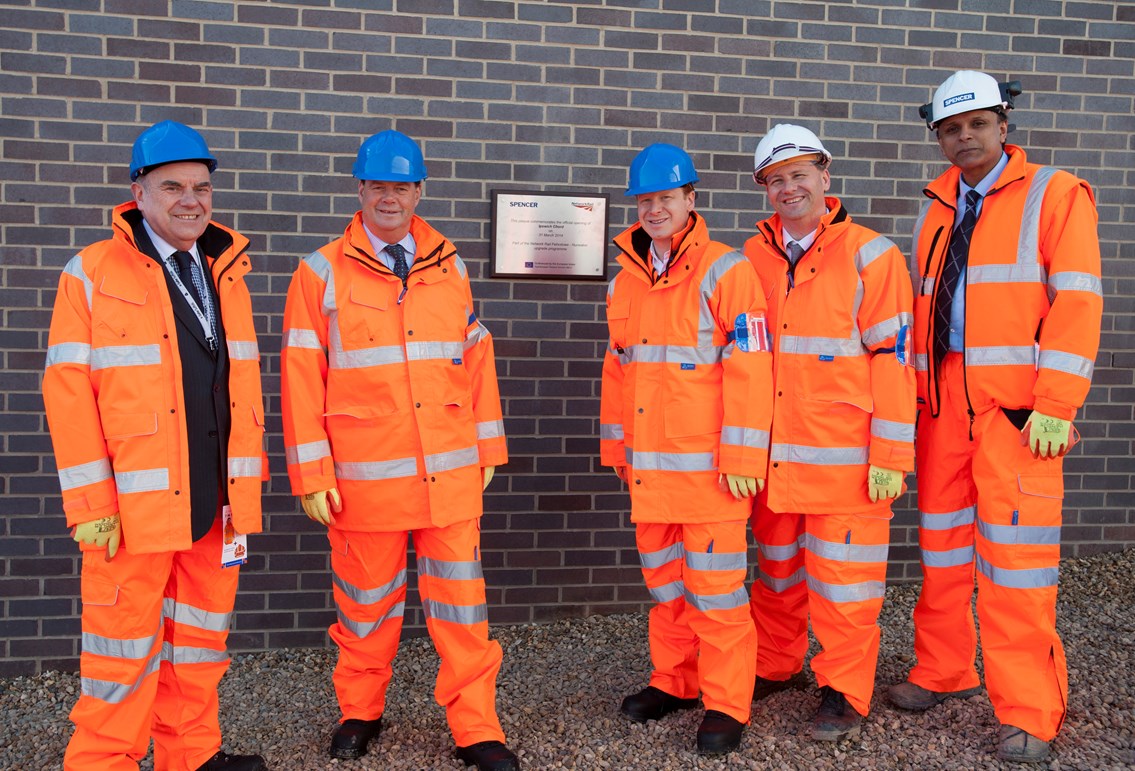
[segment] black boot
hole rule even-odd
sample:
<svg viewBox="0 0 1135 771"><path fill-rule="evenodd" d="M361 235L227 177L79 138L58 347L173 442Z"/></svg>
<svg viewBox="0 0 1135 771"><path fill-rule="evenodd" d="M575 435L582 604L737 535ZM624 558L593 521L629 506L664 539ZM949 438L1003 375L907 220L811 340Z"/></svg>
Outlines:
<svg viewBox="0 0 1135 771"><path fill-rule="evenodd" d="M735 750L740 746L744 724L724 713L713 710L707 710L697 733L697 750L699 754L711 755L728 753Z"/></svg>
<svg viewBox="0 0 1135 771"><path fill-rule="evenodd" d="M475 765L479 771L519 771L520 767L517 757L502 743L498 741L486 741L463 747L457 747L456 756L468 766Z"/></svg>
<svg viewBox="0 0 1135 771"><path fill-rule="evenodd" d="M681 699L652 686L648 686L640 692L630 695L623 700L620 710L623 714L638 722L645 722L660 719L666 715L679 710L695 708L698 703L698 699Z"/></svg>
<svg viewBox="0 0 1135 771"><path fill-rule="evenodd" d="M333 735L329 753L332 758L345 759L355 759L366 755L368 743L380 734L383 719L379 718L372 720L348 719L340 724Z"/></svg>
<svg viewBox="0 0 1135 771"><path fill-rule="evenodd" d="M858 712L848 703L844 695L829 686L824 686L820 689L821 697L821 704L812 722L812 739L823 741L835 741L858 736L862 719Z"/></svg>
<svg viewBox="0 0 1135 771"><path fill-rule="evenodd" d="M233 755L219 751L215 755L199 767L196 771L268 771L268 767L262 757L258 755Z"/></svg>

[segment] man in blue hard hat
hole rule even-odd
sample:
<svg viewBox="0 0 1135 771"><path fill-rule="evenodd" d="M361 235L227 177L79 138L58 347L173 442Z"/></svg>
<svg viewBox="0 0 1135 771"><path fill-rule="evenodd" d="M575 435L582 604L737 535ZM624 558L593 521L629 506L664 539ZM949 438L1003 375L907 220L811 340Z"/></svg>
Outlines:
<svg viewBox="0 0 1135 771"><path fill-rule="evenodd" d="M748 609L746 528L753 497L765 482L772 403L771 356L765 324L766 301L753 266L741 253L710 239L704 219L695 212L697 175L691 159L681 148L660 142L643 149L631 163L627 195L635 198L639 221L615 238L621 270L610 282L606 304L610 339L603 366L600 431L601 463L611 466L630 489L631 513L644 579L655 604L648 619L653 669L648 687L623 699L621 713L642 723L697 706L700 692L706 710L695 739L699 754L724 754L739 748L750 713L756 658L756 631Z"/></svg>
<svg viewBox="0 0 1135 771"><path fill-rule="evenodd" d="M83 249L63 270L52 316L43 391L67 521L82 552L82 692L70 716L75 728L63 760L66 771L136 770L153 737L155 767L204 771L265 771L260 755L237 756L221 751L217 687L229 664L226 642L242 560L232 547L261 528L261 480L267 478L258 346L245 277L250 269L247 238L211 220L214 158L201 135L184 124L165 120L143 131L134 144L130 170L133 200L114 208L111 237Z"/></svg>
<svg viewBox="0 0 1135 771"><path fill-rule="evenodd" d="M503 655L499 644L488 637L486 593L480 558L482 491L507 456L491 335L475 316L467 268L450 241L415 214L427 174L421 151L411 137L389 129L364 140L354 164L360 207L343 236L306 257L294 273L285 310L282 381L285 446L292 488L309 518L327 527L338 619L328 631L340 649L333 680L342 716L330 743L331 758L361 758L381 732L386 693L400 636L406 592L406 555L409 534L413 537L420 594L428 630L441 658L434 697L444 707L460 760L483 771L516 771L520 763L508 747L495 708L496 679Z"/></svg>

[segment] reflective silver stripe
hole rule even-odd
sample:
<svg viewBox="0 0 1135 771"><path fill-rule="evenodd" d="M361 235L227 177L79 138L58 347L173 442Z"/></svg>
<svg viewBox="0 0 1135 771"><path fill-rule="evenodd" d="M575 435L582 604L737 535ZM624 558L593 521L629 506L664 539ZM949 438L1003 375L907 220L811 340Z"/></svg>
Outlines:
<svg viewBox="0 0 1135 771"><path fill-rule="evenodd" d="M83 268L81 255L75 254L68 262L63 269L62 273L73 277L81 282L85 293L88 311L92 306L93 287L93 282L86 274Z"/></svg>
<svg viewBox="0 0 1135 771"><path fill-rule="evenodd" d="M48 347L45 363L45 368L60 364L91 365L91 347L88 343L59 343Z"/></svg>
<svg viewBox="0 0 1135 771"><path fill-rule="evenodd" d="M453 261L458 271L460 277L463 279L467 278L468 274L467 268L464 262L458 254L454 253L453 257Z"/></svg>
<svg viewBox="0 0 1135 771"><path fill-rule="evenodd" d="M894 243L887 238L878 234L875 238L860 247L855 256L855 263L857 271L861 274L869 265L888 251L895 247Z"/></svg>
<svg viewBox="0 0 1135 771"><path fill-rule="evenodd" d="M747 258L742 254L736 251L730 251L721 255L708 267L699 287L699 315L697 345L699 349L717 348L713 344L713 334L717 324L716 320L709 306L708 300L716 291L718 285L725 274L737 265L748 262ZM728 319L731 324L733 319Z"/></svg>
<svg viewBox="0 0 1135 771"><path fill-rule="evenodd" d="M91 356L91 372L113 367L122 367L156 365L161 363L160 348L158 344L133 346L106 346L92 349Z"/></svg>
<svg viewBox="0 0 1135 771"><path fill-rule="evenodd" d="M679 542L666 547L657 551L645 553L640 551L639 556L640 562L643 568L648 569L655 569L674 561L682 560L685 552L683 543Z"/></svg>
<svg viewBox="0 0 1135 771"><path fill-rule="evenodd" d="M658 587L648 588L649 593L654 601L659 604L669 602L683 597L685 592L683 582L679 580Z"/></svg>
<svg viewBox="0 0 1135 771"><path fill-rule="evenodd" d="M716 470L713 453L674 453L652 452L637 452L627 449L627 462L639 471L664 471L687 472L711 471Z"/></svg>
<svg viewBox="0 0 1135 771"><path fill-rule="evenodd" d="M859 339L832 338L788 335L782 335L776 339L777 350L781 353L808 355L854 356L863 355L866 351Z"/></svg>
<svg viewBox="0 0 1135 771"><path fill-rule="evenodd" d="M695 552L687 550L685 554L685 563L691 570L706 571L716 571L747 570L747 556L745 552Z"/></svg>
<svg viewBox="0 0 1135 771"><path fill-rule="evenodd" d="M684 596L687 603L702 612L714 610L729 610L748 606L749 595L743 586L725 594L705 595L694 594L687 589Z"/></svg>
<svg viewBox="0 0 1135 771"><path fill-rule="evenodd" d="M406 358L410 361L423 361L439 359L462 359L464 348L463 343L458 342L430 341L428 342L407 342L406 347Z"/></svg>
<svg viewBox="0 0 1135 771"><path fill-rule="evenodd" d="M492 421L481 421L476 424L477 436L477 440L483 440L504 437L504 425L503 420L494 420Z"/></svg>
<svg viewBox="0 0 1135 771"><path fill-rule="evenodd" d="M1056 169L1043 165L1035 173L1030 183L1022 212L1017 251L1017 265L1039 264L1039 236L1041 212L1046 189Z"/></svg>
<svg viewBox="0 0 1135 771"><path fill-rule="evenodd" d="M877 438L900 442L914 442L915 423L904 423L882 419L873 416L871 422L871 435Z"/></svg>
<svg viewBox="0 0 1135 771"><path fill-rule="evenodd" d="M916 371L920 371L924 372L928 371L928 363L929 359L928 354L923 353L914 355L914 362Z"/></svg>
<svg viewBox="0 0 1135 771"><path fill-rule="evenodd" d="M107 657L135 660L146 658L154 651L154 647L163 631L163 624L159 623L158 630L152 635L145 637L124 639L107 637L87 632L82 632L82 652Z"/></svg>
<svg viewBox="0 0 1135 771"><path fill-rule="evenodd" d="M65 491L91 484L106 481L112 478L112 471L110 462L108 458L102 458L88 463L58 469L58 473L61 489Z"/></svg>
<svg viewBox="0 0 1135 771"><path fill-rule="evenodd" d="M784 561L790 559L798 554L803 544L802 535L797 541L790 544L780 545L772 545L763 543L758 541L757 546L761 557L768 561Z"/></svg>
<svg viewBox="0 0 1135 771"><path fill-rule="evenodd" d="M620 441L624 439L624 428L622 424L601 424L599 436L601 440L611 440Z"/></svg>
<svg viewBox="0 0 1135 771"><path fill-rule="evenodd" d="M1031 264L1009 264L977 265L967 268L966 279L966 284L1005 283L1045 283L1044 268L1039 264L1035 262Z"/></svg>
<svg viewBox="0 0 1135 771"><path fill-rule="evenodd" d="M471 625L487 621L487 604L469 605L455 605L434 600L430 598L422 598L422 605L424 614L427 619L432 619L465 625Z"/></svg>
<svg viewBox="0 0 1135 771"><path fill-rule="evenodd" d="M920 521L919 525L921 529L936 531L942 531L964 526L972 526L976 517L976 505L971 505L958 510L947 512L932 512L919 511Z"/></svg>
<svg viewBox="0 0 1135 771"><path fill-rule="evenodd" d="M332 570L332 578L333 584L355 603L361 605L372 605L382 601L406 585L406 570L403 568L397 572L389 582L372 589L363 589L350 584Z"/></svg>
<svg viewBox="0 0 1135 771"><path fill-rule="evenodd" d="M85 677L81 678L81 694L109 703L120 703L135 691L143 682L147 678L153 675L159 670L161 661L161 651L156 651L146 664L137 681L131 684L123 684L111 681Z"/></svg>
<svg viewBox="0 0 1135 771"><path fill-rule="evenodd" d="M806 573L804 567L799 567L792 575L782 578L773 577L761 571L760 580L770 591L777 593L781 593L799 584L805 580Z"/></svg>
<svg viewBox="0 0 1135 771"><path fill-rule="evenodd" d="M262 476L262 458L258 456L252 457L229 457L228 462L229 477L234 478L250 477L259 478Z"/></svg>
<svg viewBox="0 0 1135 771"><path fill-rule="evenodd" d="M985 538L993 543L1009 545L1060 545L1061 527L1057 526L993 525L980 520L977 524L978 532Z"/></svg>
<svg viewBox="0 0 1135 771"><path fill-rule="evenodd" d="M967 346L965 353L965 362L967 366L1035 365L1035 348L1033 344L1021 346Z"/></svg>
<svg viewBox="0 0 1135 771"><path fill-rule="evenodd" d="M921 233L927 214L932 203L931 199L927 197L921 201L919 210L913 230L910 255L910 271L913 282L916 286L921 276L921 266L919 260L919 244Z"/></svg>
<svg viewBox="0 0 1135 771"><path fill-rule="evenodd" d="M418 571L421 575L450 580L476 580L483 579L482 564L479 560L465 561L453 561L441 560L425 557L418 557L416 562Z"/></svg>
<svg viewBox="0 0 1135 771"><path fill-rule="evenodd" d="M924 567L939 568L947 568L973 564L975 551L973 545L969 545L948 550L921 550L921 559Z"/></svg>
<svg viewBox="0 0 1135 771"><path fill-rule="evenodd" d="M225 663L229 661L227 651L202 647L186 646L175 646L171 643L164 641L161 651L161 659L175 665L188 664L215 663Z"/></svg>
<svg viewBox="0 0 1135 771"><path fill-rule="evenodd" d="M854 465L868 463L869 447L825 448L791 444L773 443L771 449L771 460L804 463L814 465Z"/></svg>
<svg viewBox="0 0 1135 771"><path fill-rule="evenodd" d="M209 611L184 603L178 603L172 598L164 598L163 603L163 615L178 624L195 627L204 630L214 632L225 632L229 629L232 613L221 613Z"/></svg>
<svg viewBox="0 0 1135 771"><path fill-rule="evenodd" d="M286 463L290 466L317 460L331 456L329 441L325 439L293 446L285 446Z"/></svg>
<svg viewBox="0 0 1135 771"><path fill-rule="evenodd" d="M1102 284L1100 277L1085 272L1063 271L1049 275L1048 286L1050 301L1058 291L1079 291L1086 292L1103 297Z"/></svg>
<svg viewBox="0 0 1135 771"><path fill-rule="evenodd" d="M826 541L821 539L810 533L805 535L804 547L809 551L817 556L827 560L849 563L886 563L890 544L854 544Z"/></svg>
<svg viewBox="0 0 1135 771"><path fill-rule="evenodd" d="M358 622L345 615L341 608L337 608L337 617L340 625L347 629L360 639L367 637L387 621L394 618L401 618L404 613L405 601L400 601L392 606L384 615L372 622Z"/></svg>
<svg viewBox="0 0 1135 771"><path fill-rule="evenodd" d="M358 462L334 462L336 477L341 480L360 481L371 481L409 477L417 475L417 465L416 458L411 457L384 461Z"/></svg>
<svg viewBox="0 0 1135 771"><path fill-rule="evenodd" d="M475 346L483 340L492 337L489 331L479 320L477 325L472 331L467 334L462 347L465 352Z"/></svg>
<svg viewBox="0 0 1135 771"><path fill-rule="evenodd" d="M314 330L306 329L297 329L293 328L285 331L283 342L283 347L288 348L309 349L322 350L323 346L317 334Z"/></svg>
<svg viewBox="0 0 1135 771"><path fill-rule="evenodd" d="M479 452L476 446L439 453L429 454L424 457L426 472L430 474L444 472L479 464Z"/></svg>
<svg viewBox="0 0 1135 771"><path fill-rule="evenodd" d="M718 364L722 361L723 353L728 346L709 345L701 347L670 345L659 345L640 344L627 346L619 358L624 365L633 362L641 363L674 364L690 363L708 365Z"/></svg>
<svg viewBox="0 0 1135 771"><path fill-rule="evenodd" d="M877 323L863 332L862 341L864 346L873 346L897 335L903 326L913 326L913 315L908 313L900 313L895 316Z"/></svg>
<svg viewBox="0 0 1135 771"><path fill-rule="evenodd" d="M238 341L227 339L227 347L230 359L235 360L255 360L259 359L259 350L257 341Z"/></svg>
<svg viewBox="0 0 1135 771"><path fill-rule="evenodd" d="M380 346L369 348L346 351L340 347L332 346L329 351L329 366L334 369L351 369L402 363L406 361L405 352L401 346Z"/></svg>
<svg viewBox="0 0 1135 771"><path fill-rule="evenodd" d="M1094 362L1088 358L1065 352L1042 349L1039 354L1038 368L1052 370L1090 379L1094 369Z"/></svg>
<svg viewBox="0 0 1135 771"><path fill-rule="evenodd" d="M1059 577L1059 566L1025 569L1011 569L994 566L988 562L979 554L976 559L977 571L997 586L1014 589L1039 589L1057 586Z"/></svg>
<svg viewBox="0 0 1135 771"><path fill-rule="evenodd" d="M165 490L169 490L169 473L167 468L133 471L114 471L116 485L120 494L138 493Z"/></svg>
<svg viewBox="0 0 1135 771"><path fill-rule="evenodd" d="M859 602L883 598L885 594L885 583L881 581L868 581L843 585L827 583L809 575L806 580L809 592L816 594L834 603Z"/></svg>
<svg viewBox="0 0 1135 771"><path fill-rule="evenodd" d="M754 449L768 449L770 438L769 432L761 430L735 426L723 426L721 433L721 444L739 446Z"/></svg>
<svg viewBox="0 0 1135 771"><path fill-rule="evenodd" d="M320 251L315 251L305 258L304 262L325 284L325 289L322 301L322 311L325 316L329 316L337 310L335 295L334 274L326 257Z"/></svg>

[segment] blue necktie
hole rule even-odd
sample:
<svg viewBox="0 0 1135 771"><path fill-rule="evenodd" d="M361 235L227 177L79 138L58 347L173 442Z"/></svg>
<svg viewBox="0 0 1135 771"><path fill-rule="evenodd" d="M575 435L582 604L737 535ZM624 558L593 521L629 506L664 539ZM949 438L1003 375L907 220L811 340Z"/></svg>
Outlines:
<svg viewBox="0 0 1135 771"><path fill-rule="evenodd" d="M394 259L393 272L405 283L408 275L409 269L405 256L405 248L399 244L390 244L384 248Z"/></svg>
<svg viewBox="0 0 1135 771"><path fill-rule="evenodd" d="M952 303L958 289L959 277L967 265L969 247L977 219L977 204L981 197L977 191L972 189L966 193L966 208L963 218L953 232L941 273L938 279L934 309L934 331L933 352L936 363L941 363L949 349L950 325Z"/></svg>

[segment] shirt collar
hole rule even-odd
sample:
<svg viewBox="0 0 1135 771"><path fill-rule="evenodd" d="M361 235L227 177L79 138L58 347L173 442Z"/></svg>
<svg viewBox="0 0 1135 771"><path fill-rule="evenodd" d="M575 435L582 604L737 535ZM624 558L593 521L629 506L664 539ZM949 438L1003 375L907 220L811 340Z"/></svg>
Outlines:
<svg viewBox="0 0 1135 771"><path fill-rule="evenodd" d="M142 221L146 231L157 252L167 264L172 264L173 254L179 250L175 247L171 245L156 233L147 221L143 217ZM200 266L201 264L196 243L193 243L188 251L192 256L195 262Z"/></svg>
<svg viewBox="0 0 1135 771"><path fill-rule="evenodd" d="M381 239L370 231L364 221L363 227L368 239L376 253L382 261L393 260L385 250L389 243ZM398 242L405 250L407 263L412 265L416 249L416 243L412 235L408 231L406 236Z"/></svg>
<svg viewBox="0 0 1135 771"><path fill-rule="evenodd" d="M963 176L959 174L959 200L963 200L970 189L975 190L984 198L996 182L1008 163L1010 157L1003 150L1000 158L998 162L984 178L975 186L971 187L965 181Z"/></svg>

